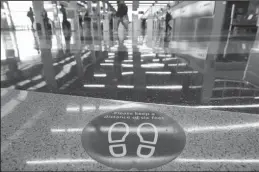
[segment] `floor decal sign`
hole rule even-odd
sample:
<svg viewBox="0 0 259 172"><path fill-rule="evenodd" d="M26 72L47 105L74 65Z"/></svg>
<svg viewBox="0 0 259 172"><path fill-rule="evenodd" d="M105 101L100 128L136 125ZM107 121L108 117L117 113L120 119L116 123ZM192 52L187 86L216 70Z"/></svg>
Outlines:
<svg viewBox="0 0 259 172"><path fill-rule="evenodd" d="M85 127L82 133L81 140L82 138L82 144L88 155L97 161L107 166L118 169L128 170L133 168L141 170L159 167L172 161L181 153L185 146L186 138L184 131L180 125L168 115L145 109L117 109L117 110L97 116L90 121Z"/></svg>

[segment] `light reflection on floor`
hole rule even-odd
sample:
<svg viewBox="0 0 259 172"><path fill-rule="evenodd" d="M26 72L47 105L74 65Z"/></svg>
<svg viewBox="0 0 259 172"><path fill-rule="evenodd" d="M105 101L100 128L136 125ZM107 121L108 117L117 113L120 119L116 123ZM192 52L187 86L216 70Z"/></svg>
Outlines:
<svg viewBox="0 0 259 172"><path fill-rule="evenodd" d="M113 99L135 101L143 101L149 103L160 103L181 105L185 106L186 104L198 107L203 107L201 102L204 80L204 73L202 73L204 65L204 59L198 58L186 58L169 52L165 52L166 48L163 39L164 34L158 34L154 36L154 39L151 47L145 43L147 36L141 36L137 37L129 36L125 33L117 35L110 32L109 44L101 37L96 37L95 41L86 39L80 42L84 45L80 50L82 53L80 58L83 68L79 70L79 59L73 54L64 58L57 58L57 48L61 45L64 49L65 44L63 39L58 47L55 34L52 38L52 47L51 51L52 55L54 71L52 74L58 84L58 93L96 97ZM48 92L48 85L42 68L41 57L38 53L35 38L32 31L19 31L15 32L9 32L9 35L13 35L12 38L16 37L21 61L18 64L24 78L10 82L7 71L1 70L1 76L2 87L14 87L18 89L33 90ZM230 80L222 78L216 78L210 101L210 106L204 106L205 108L224 107L221 105L226 105L230 108L239 105L242 107L254 107L250 105L258 103L259 90L241 80L237 85L234 80ZM187 44L182 43L178 45L174 41L174 45L184 48ZM7 31L0 34L8 37ZM133 38L138 41L135 46ZM92 34L98 36L97 31ZM193 66L194 62L198 65ZM81 70L82 73L77 73Z"/></svg>

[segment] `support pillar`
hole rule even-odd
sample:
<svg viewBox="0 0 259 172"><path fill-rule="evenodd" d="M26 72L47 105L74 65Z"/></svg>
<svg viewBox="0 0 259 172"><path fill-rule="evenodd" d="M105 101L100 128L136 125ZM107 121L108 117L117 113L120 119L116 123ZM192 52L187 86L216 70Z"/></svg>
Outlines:
<svg viewBox="0 0 259 172"><path fill-rule="evenodd" d="M148 16L147 21L147 27L146 31L147 39L146 37L147 41L147 46L152 47L153 47L153 16Z"/></svg>
<svg viewBox="0 0 259 172"><path fill-rule="evenodd" d="M97 1L97 6L96 10L97 14L97 24L98 38L99 38L98 41L99 43L101 40L101 14L100 1Z"/></svg>
<svg viewBox="0 0 259 172"><path fill-rule="evenodd" d="M147 35L148 37L152 37L153 35L153 16L149 15L151 16L148 16L147 21Z"/></svg>
<svg viewBox="0 0 259 172"><path fill-rule="evenodd" d="M71 13L73 13L70 18L71 18L71 25L73 25L72 27L73 35L72 33L73 44L71 48L72 52L76 53L80 50L81 44L80 27L79 23L79 19L77 11L77 2L75 1L71 1L70 0L69 7L71 11Z"/></svg>
<svg viewBox="0 0 259 172"><path fill-rule="evenodd" d="M132 44L133 68L133 73L134 71L133 78L133 84L135 87L133 95L133 97L135 100L144 101L146 97L146 91L143 92L143 88L145 88L146 84L145 70L142 68L141 67L141 52L139 51L138 44L138 37L140 34L139 26L138 21L138 14L136 4L135 5L134 10L132 13Z"/></svg>
<svg viewBox="0 0 259 172"><path fill-rule="evenodd" d="M216 38L213 37L216 35L221 35L222 33L221 34L224 22L223 24L225 14L226 2L224 1L216 1L215 4L215 8L213 24L211 35L212 35L211 40L209 45L206 59L204 63L205 68L204 71L204 75L202 89L202 93L201 103L209 103L211 98L214 85L215 74L215 62L219 51L220 43L220 37Z"/></svg>
<svg viewBox="0 0 259 172"><path fill-rule="evenodd" d="M41 31L37 31L37 34L39 39L39 43L41 54L41 58L43 66L43 74L48 87L50 91L55 91L57 88L57 83L55 77L55 72L53 67L53 63L51 51L51 40L47 40L46 33L43 23L43 19L42 14L44 10L44 6L43 1L32 1L33 9L35 16L35 21L41 25Z"/></svg>
<svg viewBox="0 0 259 172"><path fill-rule="evenodd" d="M58 58L63 57L64 57L64 53L63 49L62 40L61 24L60 20L58 16L59 12L58 5L59 7L60 3L59 1L55 1L54 18L55 24L57 27L57 29L55 30L57 42L57 46L58 50L57 56Z"/></svg>

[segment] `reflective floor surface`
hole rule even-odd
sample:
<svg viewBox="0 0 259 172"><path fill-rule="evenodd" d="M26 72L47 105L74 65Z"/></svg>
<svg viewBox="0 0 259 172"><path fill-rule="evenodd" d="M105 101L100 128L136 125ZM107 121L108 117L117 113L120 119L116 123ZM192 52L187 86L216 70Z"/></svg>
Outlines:
<svg viewBox="0 0 259 172"><path fill-rule="evenodd" d="M244 80L243 77L247 61L222 63L214 61L209 61L205 59L206 55L201 49L207 48L201 48L191 55L181 55L172 48L176 46L184 48L188 42L184 43L168 42L166 38L170 36L161 31L158 31L151 35L143 31L135 33L131 31L127 32L120 28L118 33L94 31L89 35L81 33L77 39L72 38L71 45L71 53L58 56L58 47L66 47L64 41L57 43L57 38L53 35L51 48L45 48L46 52L39 53L35 45L33 32L29 31L18 31L9 35L15 34L17 46L15 50L15 55L19 54L20 58L19 62L8 62L5 58L1 64L1 88L12 88L22 90L29 90L81 96L92 97L139 102L164 104L198 108L214 109L218 109L251 113L259 113L259 88ZM4 38L8 37L6 33L0 33ZM26 44L23 43L26 37Z"/></svg>

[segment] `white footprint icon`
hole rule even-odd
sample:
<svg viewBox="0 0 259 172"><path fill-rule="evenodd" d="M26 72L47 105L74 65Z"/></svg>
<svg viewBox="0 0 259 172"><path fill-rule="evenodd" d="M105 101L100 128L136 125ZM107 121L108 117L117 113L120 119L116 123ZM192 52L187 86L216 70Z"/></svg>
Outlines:
<svg viewBox="0 0 259 172"><path fill-rule="evenodd" d="M124 143L126 138L129 133L129 127L126 123L120 122L116 122L118 123L115 123L111 126L110 127L108 133L108 141L110 144L113 143L121 143L121 144L110 145L109 148L110 154L115 157L121 157L125 156L127 152L126 147L125 143L124 145L123 143L122 145L123 141ZM113 140L112 137L112 132L116 131L116 130L115 126L117 125L124 125L126 130L126 132L121 139L117 140ZM114 148L119 148L117 147L122 147L122 153L116 153L114 152Z"/></svg>
<svg viewBox="0 0 259 172"><path fill-rule="evenodd" d="M155 125L154 125L150 123L142 123L142 124L138 126L137 131L137 135L139 136L141 144L142 143L150 144L152 145L156 145L158 138L158 131ZM155 146L151 146L140 144L137 149L137 155L142 158L148 158L152 156L154 154L155 150ZM148 141L144 140L144 139L141 134L141 128L145 125L151 126L154 130L154 137L153 141ZM150 151L147 155L142 154L141 152L142 148L146 148L151 150Z"/></svg>

